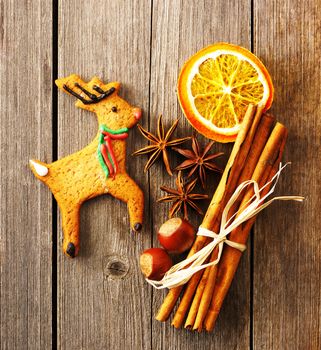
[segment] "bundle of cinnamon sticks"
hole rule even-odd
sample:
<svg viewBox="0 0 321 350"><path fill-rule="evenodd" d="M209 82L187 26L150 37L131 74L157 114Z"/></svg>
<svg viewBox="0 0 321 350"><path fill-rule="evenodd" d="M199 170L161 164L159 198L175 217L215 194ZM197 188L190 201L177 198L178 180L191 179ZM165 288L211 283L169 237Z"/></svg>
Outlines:
<svg viewBox="0 0 321 350"><path fill-rule="evenodd" d="M201 226L215 232L219 232L222 211L239 184L250 179L255 180L261 188L277 173L282 156L287 136L287 129L272 116L263 112L263 107L250 105L247 111L224 172L204 218ZM242 253L238 250L225 244L221 260L217 264L206 268L194 274L185 286L180 286L170 289L155 319L166 322L183 290L182 298L172 321L172 325L177 328L181 327L184 323L185 328L201 331L201 330L212 331L226 295L229 289L238 266ZM251 228L255 220L255 216L232 231L229 235L229 240L237 243L246 244ZM229 213L229 217L236 213L240 207L246 207L253 195L253 188L248 188L240 199L235 202ZM211 238L198 235L187 257L191 256L210 242ZM217 259L218 249L215 247L208 262ZM270 188L266 185L263 192L268 193Z"/></svg>

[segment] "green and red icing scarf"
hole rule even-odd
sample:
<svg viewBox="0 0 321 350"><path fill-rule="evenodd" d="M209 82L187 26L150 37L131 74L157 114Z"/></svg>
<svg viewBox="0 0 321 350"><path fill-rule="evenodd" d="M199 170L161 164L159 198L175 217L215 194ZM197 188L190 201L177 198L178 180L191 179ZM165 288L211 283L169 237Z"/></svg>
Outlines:
<svg viewBox="0 0 321 350"><path fill-rule="evenodd" d="M128 136L128 128L122 128L117 130L113 130L108 128L103 124L99 128L99 133L100 131L97 153L99 162L106 176L106 177L111 176L114 178L118 171L118 163L113 150L112 144L112 140L125 140Z"/></svg>

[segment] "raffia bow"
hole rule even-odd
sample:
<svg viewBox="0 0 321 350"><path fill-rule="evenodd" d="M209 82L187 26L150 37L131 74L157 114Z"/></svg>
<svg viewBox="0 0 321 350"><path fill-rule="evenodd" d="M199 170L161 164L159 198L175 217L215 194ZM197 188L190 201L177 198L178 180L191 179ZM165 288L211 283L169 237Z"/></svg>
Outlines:
<svg viewBox="0 0 321 350"><path fill-rule="evenodd" d="M221 221L220 230L218 234L204 227L200 226L197 235L207 236L214 240L204 247L199 251L183 261L173 266L164 276L162 280L158 281L146 279L146 281L158 289L169 288L173 288L188 282L191 277L197 272L207 267L215 265L219 263L223 250L224 243L243 252L247 247L242 244L228 240L227 235L240 225L256 215L273 202L277 200L288 200L303 201L304 197L298 196L278 196L274 197L265 203L264 202L274 191L280 175L282 171L289 163L280 166L278 171L273 178L260 188L257 182L253 180L245 181L239 185L227 203L223 211ZM254 194L247 203L227 220L229 211L245 189L253 184ZM218 257L213 261L208 263L204 263L216 247L218 247ZM261 193L269 184L273 184L267 194L261 197Z"/></svg>

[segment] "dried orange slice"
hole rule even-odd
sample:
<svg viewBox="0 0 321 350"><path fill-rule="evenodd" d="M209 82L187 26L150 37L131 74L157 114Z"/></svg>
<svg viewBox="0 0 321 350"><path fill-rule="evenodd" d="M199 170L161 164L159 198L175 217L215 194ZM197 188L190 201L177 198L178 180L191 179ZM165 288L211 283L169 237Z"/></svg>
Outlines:
<svg viewBox="0 0 321 350"><path fill-rule="evenodd" d="M271 77L263 64L256 56L246 49L238 46L226 43L218 43L203 49L190 58L184 65L181 71L178 82L178 96L180 104L186 117L196 130L208 138L221 142L231 142L235 140L247 108L248 104L263 104L266 110L270 108L273 98L273 87Z"/></svg>

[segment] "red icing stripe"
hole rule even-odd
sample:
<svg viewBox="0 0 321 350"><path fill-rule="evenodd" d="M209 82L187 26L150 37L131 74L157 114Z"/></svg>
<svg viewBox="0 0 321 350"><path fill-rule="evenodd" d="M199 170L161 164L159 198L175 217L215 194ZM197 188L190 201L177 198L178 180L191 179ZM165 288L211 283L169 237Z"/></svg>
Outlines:
<svg viewBox="0 0 321 350"><path fill-rule="evenodd" d="M109 172L111 176L114 176L114 170L112 165L109 159L107 151L107 148L105 144L102 144L100 148L102 155L104 159L106 165L107 165Z"/></svg>
<svg viewBox="0 0 321 350"><path fill-rule="evenodd" d="M128 137L128 133L115 134L112 134L103 130L99 130L104 136L105 134L104 140L106 143L101 145L101 152L103 156L105 162L109 170L110 175L114 175L113 176L114 179L116 173L117 173L119 168L117 160L114 153L111 141L114 140L123 140L127 138ZM114 168L113 166L109 159L108 154L108 152L114 164Z"/></svg>

